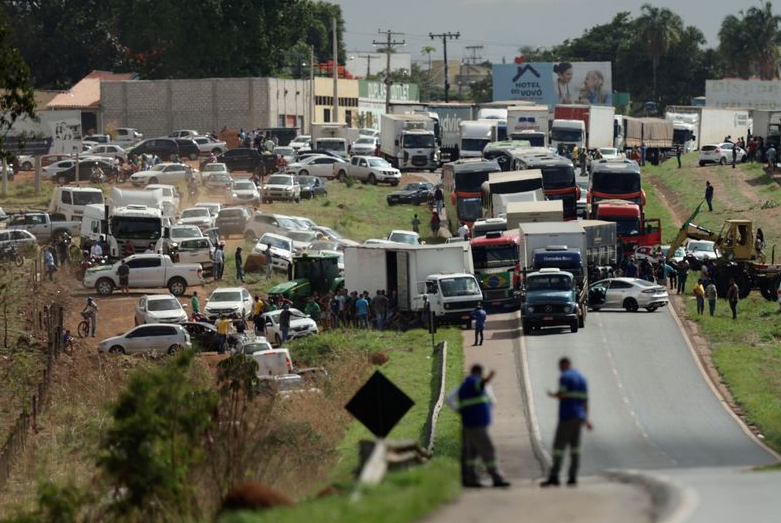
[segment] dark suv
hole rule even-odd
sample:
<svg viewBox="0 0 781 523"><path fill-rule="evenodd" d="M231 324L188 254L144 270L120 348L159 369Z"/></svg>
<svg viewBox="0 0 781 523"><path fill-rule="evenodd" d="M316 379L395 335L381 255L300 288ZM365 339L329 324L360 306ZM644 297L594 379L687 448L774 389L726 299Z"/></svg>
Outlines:
<svg viewBox="0 0 781 523"><path fill-rule="evenodd" d="M200 154L200 150L196 142L192 139L175 138L175 141L178 147L178 153L181 159L189 158L191 160L197 160Z"/></svg>
<svg viewBox="0 0 781 523"><path fill-rule="evenodd" d="M129 149L127 154L142 155L140 154L154 155L158 156L164 161L171 161L174 155L179 155L179 149L176 141L169 138L156 138L144 140Z"/></svg>
<svg viewBox="0 0 781 523"><path fill-rule="evenodd" d="M247 223L251 217L250 211L245 207L228 207L220 210L216 220L216 225L219 230L219 234L226 237L232 234L243 235Z"/></svg>
<svg viewBox="0 0 781 523"><path fill-rule="evenodd" d="M262 156L257 149L247 148L237 148L226 151L217 157L217 162L225 163L229 171L242 171L255 172L263 162Z"/></svg>

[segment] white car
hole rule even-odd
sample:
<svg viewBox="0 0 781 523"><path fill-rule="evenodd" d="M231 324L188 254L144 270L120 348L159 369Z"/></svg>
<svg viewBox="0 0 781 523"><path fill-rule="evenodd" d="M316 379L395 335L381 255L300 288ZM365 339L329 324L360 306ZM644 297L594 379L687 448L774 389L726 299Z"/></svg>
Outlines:
<svg viewBox="0 0 781 523"><path fill-rule="evenodd" d="M399 184L401 177L401 172L385 160L381 158L373 156L353 156L348 164L334 168L338 179L343 182L346 178L358 180L364 183L376 184L379 183L388 183L394 186Z"/></svg>
<svg viewBox="0 0 781 523"><path fill-rule="evenodd" d="M317 223L310 219L305 217L295 216L286 216L300 226L296 229L303 230L310 230L318 226Z"/></svg>
<svg viewBox="0 0 781 523"><path fill-rule="evenodd" d="M139 171L130 176L130 183L135 186L143 186L149 184L164 184L175 185L186 181L187 172L192 172L198 181L199 173L187 165L179 163L165 162L153 166L149 170Z"/></svg>
<svg viewBox="0 0 781 523"><path fill-rule="evenodd" d="M296 152L293 147L287 146L277 146L272 151L275 156L280 156L284 159L286 164L294 163L296 159Z"/></svg>
<svg viewBox="0 0 781 523"><path fill-rule="evenodd" d="M54 163L42 168L42 178L52 178L60 172L64 171L73 167L76 163L75 159L70 159L66 160L62 160Z"/></svg>
<svg viewBox="0 0 781 523"><path fill-rule="evenodd" d="M289 238L293 241L294 252L299 253L309 248L310 244L314 241L318 239L318 233L310 230L284 230L280 234Z"/></svg>
<svg viewBox="0 0 781 523"><path fill-rule="evenodd" d="M223 314L227 315L238 314L243 318L248 318L252 313L254 303L252 297L247 289L242 287L222 287L214 290L208 299L204 308L204 313L209 320L216 320Z"/></svg>
<svg viewBox="0 0 781 523"><path fill-rule="evenodd" d="M206 237L199 237L197 238L188 238L177 241L177 263L200 263L203 269L205 275L212 275L213 265L213 257L215 249L210 239Z"/></svg>
<svg viewBox="0 0 781 523"><path fill-rule="evenodd" d="M200 133L196 130L175 130L167 137L172 138L189 139L193 139L197 136L200 136Z"/></svg>
<svg viewBox="0 0 781 523"><path fill-rule="evenodd" d="M288 174L274 174L269 177L262 188L262 193L264 202L271 203L275 200L284 200L300 202L300 186L296 177Z"/></svg>
<svg viewBox="0 0 781 523"><path fill-rule="evenodd" d="M293 240L285 236L279 234L269 233L264 233L256 244L252 252L256 254L265 254L268 247L271 249L272 261L272 267L286 272L293 259L293 255L295 251Z"/></svg>
<svg viewBox="0 0 781 523"><path fill-rule="evenodd" d="M177 223L180 225L193 225L203 229L214 227L215 221L208 208L202 207L194 207L183 210Z"/></svg>
<svg viewBox="0 0 781 523"><path fill-rule="evenodd" d="M741 163L747 160L747 152L730 142L725 142L717 144L710 144L701 146L698 159L700 167L708 163L713 163L722 165L731 164L732 160L732 151L733 147L737 149L737 162Z"/></svg>
<svg viewBox="0 0 781 523"><path fill-rule="evenodd" d="M25 230L19 229L7 230L0 230L0 249L4 249L12 245L19 253L23 253L29 248L37 246L37 238L31 233Z"/></svg>
<svg viewBox="0 0 781 523"><path fill-rule="evenodd" d="M211 136L206 135L204 136L199 136L192 138L197 145L202 155L208 155L212 153L218 155L226 151L227 149L227 144L223 141L213 139Z"/></svg>
<svg viewBox="0 0 781 523"><path fill-rule="evenodd" d="M123 354L144 353L155 351L173 354L182 349L190 349L192 345L189 334L182 326L173 324L152 323L137 326L124 334L103 340L98 347L99 352L119 353Z"/></svg>
<svg viewBox="0 0 781 523"><path fill-rule="evenodd" d="M178 191L175 186L164 184L148 184L145 188L145 190L150 191L159 189L163 192L164 214L174 216L178 210L180 203L180 199Z"/></svg>
<svg viewBox="0 0 781 523"><path fill-rule="evenodd" d="M260 202L260 194L255 183L249 180L234 180L230 190L230 199L232 203L255 203Z"/></svg>
<svg viewBox="0 0 781 523"><path fill-rule="evenodd" d="M85 151L85 154L91 156L96 156L113 159L116 158L120 159L123 163L127 161L127 153L120 145L106 144L100 144L90 148L89 150Z"/></svg>
<svg viewBox="0 0 781 523"><path fill-rule="evenodd" d="M715 260L719 257L715 249L715 244L713 241L703 240L690 240L684 245L684 249L687 256L691 256L700 262L711 260Z"/></svg>
<svg viewBox="0 0 781 523"><path fill-rule="evenodd" d="M685 251L682 247L678 247L673 254L673 256L669 259L676 264L683 260L686 255ZM662 255L666 257L671 245L662 245L661 248Z"/></svg>
<svg viewBox="0 0 781 523"><path fill-rule="evenodd" d="M212 217L216 218L222 208L222 204L214 202L200 202L196 203L194 207L199 208L204 208L208 209Z"/></svg>
<svg viewBox="0 0 781 523"><path fill-rule="evenodd" d="M604 279L589 285L588 306L595 311L604 308L622 308L630 312L636 312L640 308L644 308L650 312L654 312L657 308L666 306L669 301L669 297L666 287L642 279L621 277Z"/></svg>
<svg viewBox="0 0 781 523"><path fill-rule="evenodd" d="M421 245L419 234L413 231L399 230L394 230L389 233L387 240L394 242L403 243L414 245Z"/></svg>
<svg viewBox="0 0 781 523"><path fill-rule="evenodd" d="M143 139L145 136L134 128L117 128L113 142L116 145L118 145L124 148L132 145Z"/></svg>
<svg viewBox="0 0 781 523"><path fill-rule="evenodd" d="M160 294L158 295L145 295L140 298L135 309L135 325L153 323L179 323L186 322L188 318L183 306L172 294Z"/></svg>
<svg viewBox="0 0 781 523"><path fill-rule="evenodd" d="M376 137L362 136L352 143L350 150L350 153L354 155L373 155L376 153L378 145L378 141Z"/></svg>
<svg viewBox="0 0 781 523"><path fill-rule="evenodd" d="M624 155L620 153L617 148L613 148L607 147L609 148L599 148L600 156L601 154L601 159L612 160L624 159Z"/></svg>
<svg viewBox="0 0 781 523"><path fill-rule="evenodd" d="M214 162L216 163L208 163L203 166L203 170L201 174L203 182L206 182L212 175L217 174L224 174L230 176L229 171L225 163Z"/></svg>
<svg viewBox="0 0 781 523"><path fill-rule="evenodd" d="M169 238L173 241L178 241L186 239L204 237L202 230L198 226L192 225L175 225L170 228L169 233Z"/></svg>
<svg viewBox="0 0 781 523"><path fill-rule="evenodd" d="M334 178L339 167L348 164L345 160L331 156L323 155L311 155L298 162L290 164L286 167L285 172L302 176L310 175L325 178Z"/></svg>
<svg viewBox="0 0 781 523"><path fill-rule="evenodd" d="M287 339L290 340L300 338L318 333L317 323L299 310L294 308L290 308L291 316ZM279 317L282 311L278 310L263 314L266 338L278 346L282 345L281 330L279 324Z"/></svg>
<svg viewBox="0 0 781 523"><path fill-rule="evenodd" d="M296 151L298 151L303 148L307 148L307 149L311 147L311 135L299 135L292 140L288 145Z"/></svg>

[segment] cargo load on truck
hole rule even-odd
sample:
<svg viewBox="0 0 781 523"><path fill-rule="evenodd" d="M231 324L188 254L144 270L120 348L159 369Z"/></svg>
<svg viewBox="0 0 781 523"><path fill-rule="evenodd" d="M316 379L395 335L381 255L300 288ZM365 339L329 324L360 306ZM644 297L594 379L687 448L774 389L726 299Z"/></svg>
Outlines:
<svg viewBox="0 0 781 523"><path fill-rule="evenodd" d="M543 222L550 222L563 221L563 206L561 200L545 200L547 201L527 202L511 202L506 205L506 218L509 229L515 229L520 223Z"/></svg>
<svg viewBox="0 0 781 523"><path fill-rule="evenodd" d="M543 178L540 170L528 170L526 171L514 171L490 173L487 181L482 184L483 218L503 218L506 214L506 206L508 202L541 201L545 199L542 189Z"/></svg>
<svg viewBox="0 0 781 523"><path fill-rule="evenodd" d="M396 168L404 170L418 169L420 170L427 169L433 172L439 165L439 151L435 134L435 120L426 115L418 114L384 114L381 120L380 143L380 154Z"/></svg>

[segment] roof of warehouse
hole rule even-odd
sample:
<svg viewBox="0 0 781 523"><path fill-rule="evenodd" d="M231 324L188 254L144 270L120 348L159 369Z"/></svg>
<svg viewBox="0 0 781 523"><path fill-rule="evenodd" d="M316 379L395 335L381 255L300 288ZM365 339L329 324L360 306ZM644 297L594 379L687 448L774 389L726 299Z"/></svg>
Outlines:
<svg viewBox="0 0 781 523"><path fill-rule="evenodd" d="M55 109L98 108L100 105L100 86L101 82L113 82L136 79L136 73L116 73L104 71L92 71L69 90L58 94L45 106L49 109Z"/></svg>

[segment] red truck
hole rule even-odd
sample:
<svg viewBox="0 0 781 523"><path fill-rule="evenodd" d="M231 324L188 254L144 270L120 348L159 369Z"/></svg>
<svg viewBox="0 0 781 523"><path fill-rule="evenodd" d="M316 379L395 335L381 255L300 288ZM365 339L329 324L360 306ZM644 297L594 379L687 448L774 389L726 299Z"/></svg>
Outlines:
<svg viewBox="0 0 781 523"><path fill-rule="evenodd" d="M485 236L477 237L471 240L471 248L475 275L480 285L483 295L483 301L486 306L509 308L517 308L519 304L517 293L520 287L519 242L519 234L515 233L492 232Z"/></svg>
<svg viewBox="0 0 781 523"><path fill-rule="evenodd" d="M618 240L623 247L623 255L632 255L639 246L655 246L661 244L661 223L659 218L646 218L641 205L625 200L605 200L600 202L597 208L595 219L616 223Z"/></svg>

